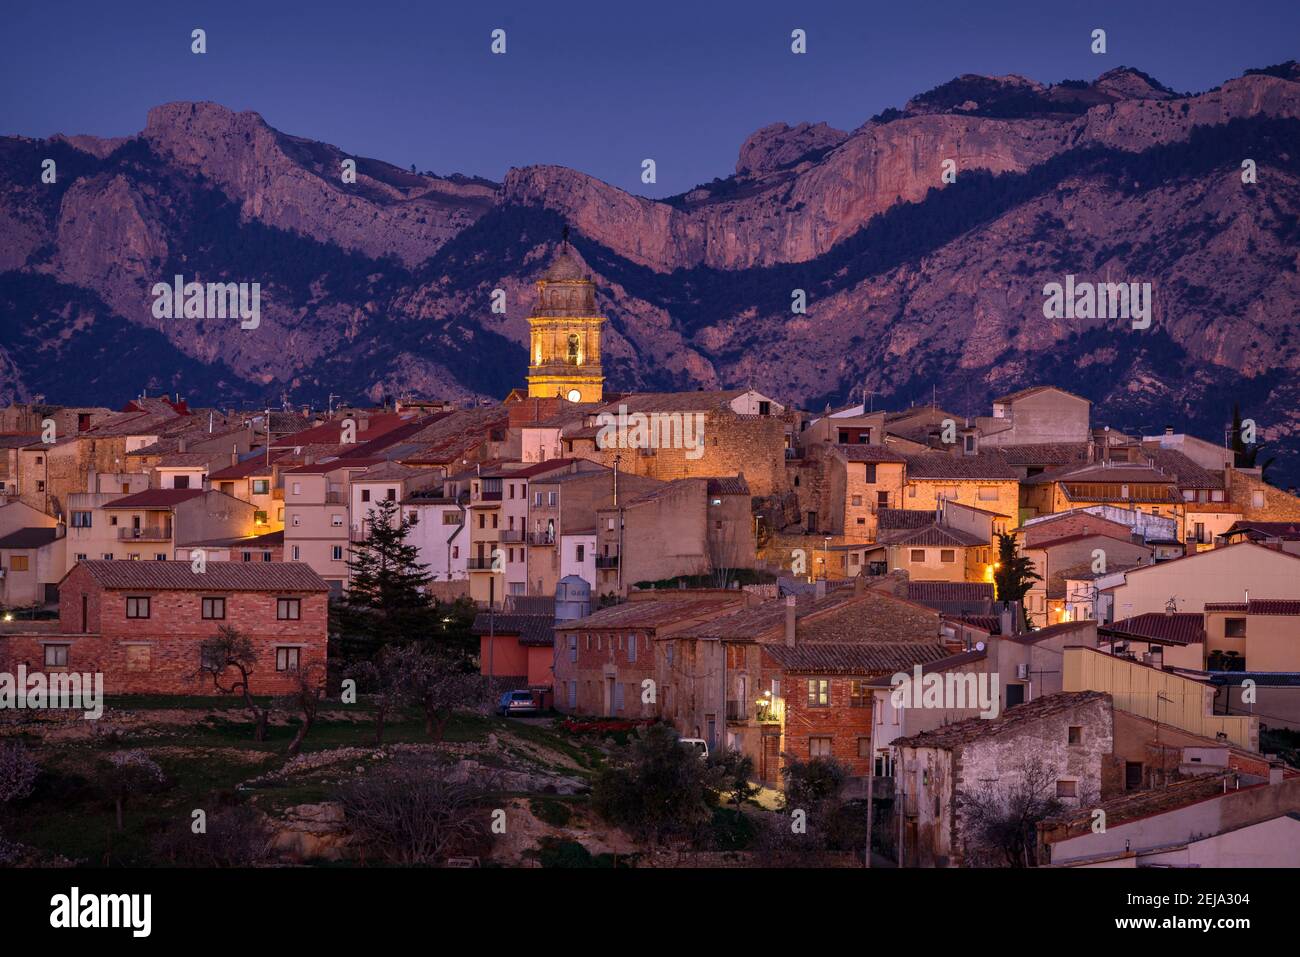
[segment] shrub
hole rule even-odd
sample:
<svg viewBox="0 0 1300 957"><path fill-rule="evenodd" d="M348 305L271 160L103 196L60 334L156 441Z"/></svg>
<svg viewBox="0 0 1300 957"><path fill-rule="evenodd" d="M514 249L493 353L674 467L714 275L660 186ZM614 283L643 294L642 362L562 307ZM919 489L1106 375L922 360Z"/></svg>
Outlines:
<svg viewBox="0 0 1300 957"><path fill-rule="evenodd" d="M563 802L545 798L532 798L529 803L530 810L537 819L555 827L565 827L572 818L572 810Z"/></svg>
<svg viewBox="0 0 1300 957"><path fill-rule="evenodd" d="M39 767L21 742L13 741L0 746L0 804L23 800L32 793L39 773Z"/></svg>

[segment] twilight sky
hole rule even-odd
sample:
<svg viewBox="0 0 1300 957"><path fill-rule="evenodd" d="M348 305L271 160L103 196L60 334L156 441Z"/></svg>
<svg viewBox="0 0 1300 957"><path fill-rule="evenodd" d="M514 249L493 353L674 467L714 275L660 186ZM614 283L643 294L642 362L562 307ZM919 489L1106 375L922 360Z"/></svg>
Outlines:
<svg viewBox="0 0 1300 957"><path fill-rule="evenodd" d="M1091 78L1118 65L1136 66L1178 91L1201 91L1252 68L1300 56L1300 2L1265 0L1244 4L1199 0L1096 0L1086 3L1039 0L798 0L584 0L515 2L414 0L213 2L9 0L0 36L0 135L48 136L54 132L128 136L142 128L148 107L172 100L206 100L261 113L273 127L407 167L501 179L509 167L552 162L569 166L641 195L667 196L733 172L739 145L751 131L773 122L823 121L849 131L877 112L963 73L1019 73L1044 82ZM1089 34L1096 26L1107 30L1108 54L1091 54ZM790 53L790 32L797 27L808 31L808 54ZM507 54L489 54L490 31L507 30ZM190 53L190 31L207 30L208 53ZM640 183L641 160L656 159L658 183Z"/></svg>

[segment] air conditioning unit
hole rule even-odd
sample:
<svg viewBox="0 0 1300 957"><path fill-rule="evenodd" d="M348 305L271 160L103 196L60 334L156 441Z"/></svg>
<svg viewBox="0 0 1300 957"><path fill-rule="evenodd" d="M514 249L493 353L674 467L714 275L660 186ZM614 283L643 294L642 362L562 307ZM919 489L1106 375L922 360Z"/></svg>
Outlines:
<svg viewBox="0 0 1300 957"><path fill-rule="evenodd" d="M1029 664L1025 663L1026 664L1017 664L1015 673L1018 680L1028 680L1030 676Z"/></svg>

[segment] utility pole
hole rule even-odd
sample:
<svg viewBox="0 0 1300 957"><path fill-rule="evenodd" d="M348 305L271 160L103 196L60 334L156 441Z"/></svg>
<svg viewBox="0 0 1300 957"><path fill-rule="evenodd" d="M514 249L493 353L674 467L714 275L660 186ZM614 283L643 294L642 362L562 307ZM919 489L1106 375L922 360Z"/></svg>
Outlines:
<svg viewBox="0 0 1300 957"><path fill-rule="evenodd" d="M872 843L874 816L874 775L875 753L874 747L875 703L874 693L873 691L870 711L872 724L869 751L867 783L867 816L864 866L870 870L872 864Z"/></svg>
<svg viewBox="0 0 1300 957"><path fill-rule="evenodd" d="M621 594L623 582L623 555L624 543L622 510L619 505L618 494L618 482L619 468L621 461L621 453L617 453L614 458L613 491L613 504L618 525L618 569L616 579L619 593Z"/></svg>

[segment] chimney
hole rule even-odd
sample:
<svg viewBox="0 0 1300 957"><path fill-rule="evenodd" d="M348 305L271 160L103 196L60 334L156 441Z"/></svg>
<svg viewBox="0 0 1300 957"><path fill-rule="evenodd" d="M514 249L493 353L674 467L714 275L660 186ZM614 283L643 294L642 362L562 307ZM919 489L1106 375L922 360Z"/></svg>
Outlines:
<svg viewBox="0 0 1300 957"><path fill-rule="evenodd" d="M790 647L796 646L796 596L792 594L786 596L785 603L785 644Z"/></svg>
<svg viewBox="0 0 1300 957"><path fill-rule="evenodd" d="M230 455L230 465L234 466L238 464L238 445L232 445L232 451Z"/></svg>
<svg viewBox="0 0 1300 957"><path fill-rule="evenodd" d="M1283 783L1284 775L1284 771L1282 767L1276 766L1270 766L1269 771L1269 785L1278 785Z"/></svg>
<svg viewBox="0 0 1300 957"><path fill-rule="evenodd" d="M178 440L178 454L185 454L187 450L187 440L183 437Z"/></svg>
<svg viewBox="0 0 1300 957"><path fill-rule="evenodd" d="M1013 629L1015 625L1011 603L1004 603L999 614L1000 634L1003 636L1011 636L1015 633Z"/></svg>

